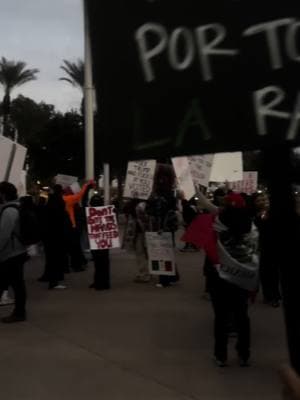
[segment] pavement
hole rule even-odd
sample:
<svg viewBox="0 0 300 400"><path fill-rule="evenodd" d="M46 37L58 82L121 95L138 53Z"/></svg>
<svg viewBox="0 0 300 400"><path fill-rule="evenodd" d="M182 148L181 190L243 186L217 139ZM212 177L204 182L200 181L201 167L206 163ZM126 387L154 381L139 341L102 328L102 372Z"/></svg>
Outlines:
<svg viewBox="0 0 300 400"><path fill-rule="evenodd" d="M68 289L64 291L48 291L46 285L35 281L41 274L43 263L42 258L36 258L27 264L26 277L28 284L28 322L11 325L0 325L0 392L4 400L77 400L81 399L94 400L172 400L242 400L279 400L281 389L277 371L280 365L287 360L285 335L282 311L262 304L259 300L251 309L253 348L253 360L251 368L239 368L234 350L234 339L231 339L230 367L221 369L216 367L212 361L213 335L213 315L210 302L203 299L202 253L177 253L177 261L182 280L178 285L168 288L156 288L153 283L145 284L132 283L135 273L135 258L122 250L112 251L112 291L98 292L88 288L93 272L92 264L86 272L67 274ZM0 307L0 317L7 314L9 307Z"/></svg>

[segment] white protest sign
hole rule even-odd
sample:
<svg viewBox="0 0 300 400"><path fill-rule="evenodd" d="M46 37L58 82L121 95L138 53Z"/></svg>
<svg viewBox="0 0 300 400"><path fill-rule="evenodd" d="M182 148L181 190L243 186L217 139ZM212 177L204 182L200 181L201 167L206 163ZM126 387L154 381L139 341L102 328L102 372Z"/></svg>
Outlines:
<svg viewBox="0 0 300 400"><path fill-rule="evenodd" d="M13 142L9 139L5 137L0 135L0 181L7 180L7 177L8 169L11 157L13 145Z"/></svg>
<svg viewBox="0 0 300 400"><path fill-rule="evenodd" d="M110 205L111 206L97 207L86 207L87 225L87 231L91 250L100 250L118 248L120 247L120 239L118 227L117 218L114 206Z"/></svg>
<svg viewBox="0 0 300 400"><path fill-rule="evenodd" d="M152 192L153 185L156 166L156 160L147 160L143 161L128 162L128 166L125 185L123 197L128 198L134 198L143 200L147 200L150 196Z"/></svg>
<svg viewBox="0 0 300 400"><path fill-rule="evenodd" d="M209 185L211 173L214 157L214 155L205 155L201 156L192 156L188 157L192 178L194 182L196 186L202 185L200 186L208 187Z"/></svg>
<svg viewBox="0 0 300 400"><path fill-rule="evenodd" d="M242 152L234 152L232 153L221 153L215 154L210 178L210 182L227 182L225 181L231 182L238 181L243 179L243 167Z"/></svg>
<svg viewBox="0 0 300 400"><path fill-rule="evenodd" d="M81 188L77 180L76 182L73 182L70 186L71 191L72 189L73 194L76 194L80 192L81 190Z"/></svg>
<svg viewBox="0 0 300 400"><path fill-rule="evenodd" d="M20 176L19 184L17 185L17 189L19 197L26 196L27 192L27 185L26 181L27 177L27 172L26 170L22 170Z"/></svg>
<svg viewBox="0 0 300 400"><path fill-rule="evenodd" d="M218 250L220 262L219 276L223 279L229 282L246 290L252 291L256 291L258 289L259 281L259 270L258 265L259 265L257 256L254 255L252 258L252 262L246 263L239 263L236 259L232 258L219 241L218 246Z"/></svg>
<svg viewBox="0 0 300 400"><path fill-rule="evenodd" d="M20 183L21 175L23 170L27 152L27 149L23 146L15 143L15 148L14 157L12 161L11 167L8 179L8 181L17 187Z"/></svg>
<svg viewBox="0 0 300 400"><path fill-rule="evenodd" d="M231 189L239 193L245 193L249 195L250 195L257 192L258 180L258 172L256 171L249 171L243 173L243 180L231 183L230 186Z"/></svg>
<svg viewBox="0 0 300 400"><path fill-rule="evenodd" d="M195 194L196 193L194 184L191 172L189 161L187 157L175 157L177 158L172 158L172 162L175 172L177 178L178 186L181 191L183 191L184 195L187 200L191 199Z"/></svg>
<svg viewBox="0 0 300 400"><path fill-rule="evenodd" d="M78 180L78 178L74 176L65 175L61 174L57 174L59 175L56 175L55 180L56 184L57 184L61 185L64 189L68 187L71 187L73 183L77 182Z"/></svg>
<svg viewBox="0 0 300 400"><path fill-rule="evenodd" d="M175 258L173 245L172 234L167 232L162 233L152 232L146 232L146 241L148 256L149 270L150 274L155 275L164 275L173 276L176 274L175 267Z"/></svg>

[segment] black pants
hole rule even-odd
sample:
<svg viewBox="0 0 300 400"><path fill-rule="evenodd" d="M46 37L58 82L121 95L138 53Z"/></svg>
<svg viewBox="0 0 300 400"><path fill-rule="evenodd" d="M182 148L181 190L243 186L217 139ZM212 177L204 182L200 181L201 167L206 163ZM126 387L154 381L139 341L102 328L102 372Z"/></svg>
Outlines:
<svg viewBox="0 0 300 400"><path fill-rule="evenodd" d="M0 298L4 292L10 285L14 292L15 300L15 304L14 313L16 316L23 317L26 315L26 297L27 299L24 277L24 265L28 258L27 254L21 254L21 255L11 258L1 263L0 264Z"/></svg>
<svg viewBox="0 0 300 400"><path fill-rule="evenodd" d="M280 290L279 270L277 265L271 252L266 252L266 253L262 251L260 258L260 277L263 295L265 302L276 302L281 299Z"/></svg>
<svg viewBox="0 0 300 400"><path fill-rule="evenodd" d="M250 356L250 322L248 314L248 292L219 278L216 270L213 279L210 275L210 280L209 289L215 316L214 332L215 338L215 345L214 354L220 361L227 361L228 329L228 323L233 317L235 322L238 338L236 349L240 358L247 361Z"/></svg>
<svg viewBox="0 0 300 400"><path fill-rule="evenodd" d="M60 241L54 242L50 241L44 243L44 246L46 261L45 261L47 269L47 276L49 283L49 288L53 288L60 282L64 280L64 271L66 267L67 261L67 251L65 247L63 242L58 242Z"/></svg>
<svg viewBox="0 0 300 400"><path fill-rule="evenodd" d="M94 263L95 270L94 277L94 285L95 289L109 289L110 287L110 265L109 250L93 250L91 251Z"/></svg>
<svg viewBox="0 0 300 400"><path fill-rule="evenodd" d="M83 266L86 262L81 245L80 231L75 227L73 227L70 232L68 240L68 247L70 258L70 265L72 270L77 271L82 270Z"/></svg>

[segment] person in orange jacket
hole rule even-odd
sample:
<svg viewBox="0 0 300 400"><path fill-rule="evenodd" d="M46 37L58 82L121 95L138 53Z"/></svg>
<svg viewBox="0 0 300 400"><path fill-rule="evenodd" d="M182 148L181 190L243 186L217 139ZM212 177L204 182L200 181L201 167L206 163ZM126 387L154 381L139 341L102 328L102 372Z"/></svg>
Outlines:
<svg viewBox="0 0 300 400"><path fill-rule="evenodd" d="M71 228L68 243L68 250L70 258L71 269L76 272L84 271L83 265L84 261L84 257L82 251L80 240L80 231L77 225L76 220L75 210L78 205L89 189L95 188L95 181L91 180L84 184L79 193L72 194L62 189L61 185L54 185L53 191L61 194L66 205L66 210L69 216L71 223Z"/></svg>

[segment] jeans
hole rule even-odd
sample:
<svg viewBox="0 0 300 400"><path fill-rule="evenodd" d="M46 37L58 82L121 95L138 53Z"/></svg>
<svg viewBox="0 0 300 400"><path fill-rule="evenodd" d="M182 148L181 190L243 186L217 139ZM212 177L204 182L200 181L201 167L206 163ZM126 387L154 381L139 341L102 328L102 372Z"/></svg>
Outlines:
<svg viewBox="0 0 300 400"><path fill-rule="evenodd" d="M1 263L0 264L0 299L7 287L11 286L14 292L15 302L14 315L21 317L24 317L26 314L26 297L27 299L24 277L24 265L28 258L27 254L21 254L21 255L11 258Z"/></svg>

